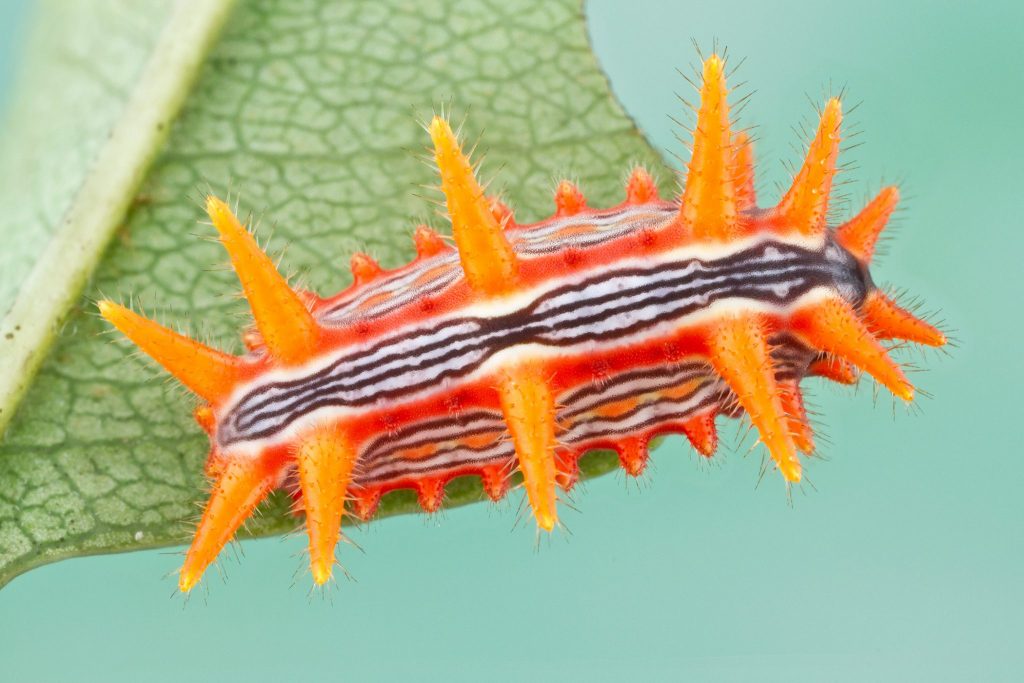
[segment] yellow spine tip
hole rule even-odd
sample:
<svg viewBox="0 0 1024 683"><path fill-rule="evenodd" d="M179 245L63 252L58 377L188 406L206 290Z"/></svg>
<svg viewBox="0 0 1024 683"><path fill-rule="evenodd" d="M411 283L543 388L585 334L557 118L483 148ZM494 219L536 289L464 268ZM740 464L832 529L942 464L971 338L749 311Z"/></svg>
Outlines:
<svg viewBox="0 0 1024 683"><path fill-rule="evenodd" d="M789 483L800 483L802 476L802 470L800 461L796 458L782 460L779 464L779 469L785 481Z"/></svg>
<svg viewBox="0 0 1024 683"><path fill-rule="evenodd" d="M187 594L192 590L198 582L200 576L191 572L182 571L179 577L178 586L180 592Z"/></svg>
<svg viewBox="0 0 1024 683"><path fill-rule="evenodd" d="M552 532L558 519L554 514L542 513L538 513L536 516L536 521L539 528L547 532Z"/></svg>
<svg viewBox="0 0 1024 683"><path fill-rule="evenodd" d="M831 97L826 103L822 118L829 122L833 122L837 124L841 122L842 114L842 105L841 100L837 97Z"/></svg>
<svg viewBox="0 0 1024 683"><path fill-rule="evenodd" d="M97 303L97 307L101 316L110 322L111 317L116 309L119 308L118 305L108 300L101 300Z"/></svg>
<svg viewBox="0 0 1024 683"><path fill-rule="evenodd" d="M718 54L713 54L705 60L703 67L703 73L705 80L717 79L721 73L724 67L724 61Z"/></svg>
<svg viewBox="0 0 1024 683"><path fill-rule="evenodd" d="M840 135L840 127L842 123L842 105L839 98L833 97L828 100L822 113L820 128L826 135L825 139L831 141L839 139Z"/></svg>
<svg viewBox="0 0 1024 683"><path fill-rule="evenodd" d="M314 562L311 566L311 572L314 583L318 586L322 586L330 580L332 575L332 571L331 566L324 562Z"/></svg>
<svg viewBox="0 0 1024 683"><path fill-rule="evenodd" d="M216 227L218 222L228 217L233 215L229 207L224 201L213 195L207 195L204 208Z"/></svg>
<svg viewBox="0 0 1024 683"><path fill-rule="evenodd" d="M436 148L449 145L454 142L454 134L448 122L442 117L438 115L434 115L428 127L428 132Z"/></svg>

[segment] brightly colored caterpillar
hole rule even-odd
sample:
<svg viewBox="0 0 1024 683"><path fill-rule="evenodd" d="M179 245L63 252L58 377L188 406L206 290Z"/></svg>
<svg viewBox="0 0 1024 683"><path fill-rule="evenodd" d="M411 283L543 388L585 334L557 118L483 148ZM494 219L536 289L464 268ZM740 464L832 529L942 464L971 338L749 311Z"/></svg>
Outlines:
<svg viewBox="0 0 1024 683"><path fill-rule="evenodd" d="M385 272L366 254L352 256L353 286L329 299L292 289L223 201L210 196L206 207L251 305L256 327L244 336L249 353L239 358L205 347L107 300L98 305L103 316L203 400L194 415L212 443L207 470L214 486L180 573L179 588L188 592L267 493L297 480L308 531L310 568L316 585L330 580L343 514L371 518L383 492L414 487L424 510L437 511L450 478L475 473L493 501L504 496L510 474L518 470L538 527L549 532L557 523L557 491L575 484L578 457L595 448L614 448L630 476L645 470L648 441L657 434L682 431L702 455L716 450L715 417L748 415L786 483L801 479L800 453L815 450L798 383L809 374L851 384L860 368L906 402L915 390L878 340L895 338L938 347L946 342L943 333L895 304L874 286L867 267L880 233L897 202L897 189L887 187L854 218L833 231L825 221L840 141L841 107L837 98L827 101L805 162L776 208L755 206L751 143L743 133L731 131L723 60L713 55L703 63L701 101L684 190L677 201L660 200L650 176L638 167L628 180L625 202L611 209L590 209L576 187L565 181L556 189L556 214L540 223L518 226L506 206L486 198L446 119L435 116L428 126L457 249L424 225L415 229L416 260L400 269Z"/></svg>

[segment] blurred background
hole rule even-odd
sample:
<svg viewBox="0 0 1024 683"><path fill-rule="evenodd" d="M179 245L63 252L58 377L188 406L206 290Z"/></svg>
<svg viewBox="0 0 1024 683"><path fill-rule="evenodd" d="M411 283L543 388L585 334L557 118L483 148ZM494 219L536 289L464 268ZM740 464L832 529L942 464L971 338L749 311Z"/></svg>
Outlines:
<svg viewBox="0 0 1024 683"><path fill-rule="evenodd" d="M27 22L27 12L30 0L3 0L0 4L0 111L5 111L7 105L18 56Z"/></svg>
<svg viewBox="0 0 1024 683"><path fill-rule="evenodd" d="M1024 457L1019 452L1018 394L1024 383L1024 357L1020 353L1024 234L1019 207L1024 109L1020 45L1024 11L1018 3L857 2L715 3L591 0L585 6L594 49L619 99L657 149L682 153L670 118L690 86L674 71L696 62L691 36L707 49L717 37L743 65L735 78L756 90L742 120L757 127L762 204L773 202L802 141L793 125L814 120L813 104L845 86L848 104L861 103L848 120L862 133L847 180L853 211L885 182L900 181L908 200L875 278L918 293L953 328L960 345L949 353L906 354L926 371L912 378L931 395L909 412L863 382L858 391L809 382L827 459L811 464L808 482L788 499L778 476L758 482L759 454L733 423L723 427L723 452L705 464L678 437L666 440L639 484L617 473L583 484L564 520L570 530L534 546L533 529L513 526L518 497L499 507L472 505L428 520L415 516L382 520L352 534L365 553L342 549L352 581L343 581L324 599L307 596L299 536L244 543L242 560L222 562L229 577L183 606L171 575L181 560L175 550L76 559L32 570L0 591L0 679L7 681L416 679L605 680L628 678L715 680L1019 680L1021 668ZM0 1L0 106L6 106L22 38L33 13L25 0Z"/></svg>

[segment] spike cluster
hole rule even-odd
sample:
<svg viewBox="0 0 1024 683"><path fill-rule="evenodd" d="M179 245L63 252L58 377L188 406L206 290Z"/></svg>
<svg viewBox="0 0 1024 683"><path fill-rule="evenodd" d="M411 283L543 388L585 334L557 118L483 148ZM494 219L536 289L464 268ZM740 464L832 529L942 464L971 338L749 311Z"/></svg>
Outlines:
<svg viewBox="0 0 1024 683"><path fill-rule="evenodd" d="M579 456L594 448L613 447L630 477L646 471L649 439L662 432L683 433L700 455L711 458L717 447L716 417L747 415L786 483L802 480L802 458L816 449L799 386L804 375L850 384L862 370L901 399L912 400L915 390L879 340L894 339L941 347L946 337L877 290L866 272L879 237L899 198L896 188L886 188L856 216L834 230L826 224L841 135L841 102L828 99L806 159L778 206L767 210L756 206L752 140L732 127L724 60L714 54L704 62L693 151L679 201L662 201L650 173L638 166L627 179L624 202L610 209L591 209L577 184L559 182L551 219L521 226L505 204L486 195L447 120L436 116L428 125L456 248L427 226L414 228L415 261L390 272L364 253L351 256L352 287L329 299L292 289L224 201L209 196L206 207L250 304L256 328L244 336L249 353L236 357L211 349L109 301L99 302L100 314L201 398L195 418L211 438L211 493L180 573L179 588L188 592L265 496L288 481L298 481L297 509L305 514L311 575L318 586L331 580L343 517L372 518L384 492L412 487L424 511L440 510L450 478L478 474L487 497L500 501L517 469L539 530L552 531L558 523L558 489L569 490L579 476ZM275 389L265 387L271 370Z"/></svg>

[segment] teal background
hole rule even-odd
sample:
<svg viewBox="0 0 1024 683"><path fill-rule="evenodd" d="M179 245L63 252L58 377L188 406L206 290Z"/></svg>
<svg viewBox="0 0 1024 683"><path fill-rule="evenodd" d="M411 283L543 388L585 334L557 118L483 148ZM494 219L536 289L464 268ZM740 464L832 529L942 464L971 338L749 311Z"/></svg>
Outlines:
<svg viewBox="0 0 1024 683"><path fill-rule="evenodd" d="M1024 458L1020 454L1019 392L1024 380L1021 352L1024 230L1019 217L1024 99L1020 48L1024 11L1017 3L878 2L705 3L593 0L586 4L595 50L625 106L658 149L681 152L671 120L689 86L674 71L698 60L689 38L708 48L716 36L744 63L733 80L757 89L741 121L757 127L761 202L773 201L802 140L793 125L813 121L813 103L846 86L848 105L862 103L848 119L864 144L844 157L857 163L845 176L853 210L885 182L900 181L907 198L875 277L921 295L955 331L959 346L949 353L907 351L902 357L925 369L912 377L930 395L908 411L865 381L857 391L808 382L826 457L808 465L809 480L788 499L778 476L758 482L759 454L735 424L724 425L722 453L706 464L676 437L657 450L649 473L637 483L616 474L584 484L562 516L570 531L535 545L529 524L513 528L518 497L497 508L479 504L439 516L388 519L351 533L365 553L346 546L341 552L355 582L343 581L325 597L306 595L301 536L244 543L242 560L221 562L229 578L207 580L208 591L184 604L173 589L179 550L77 559L33 570L0 592L0 681L216 680L221 681L472 679L912 680L1019 680L1021 676ZM0 4L0 87L9 76L25 3Z"/></svg>
<svg viewBox="0 0 1024 683"><path fill-rule="evenodd" d="M18 53L22 43L23 29L27 18L28 0L0 0L0 113L6 107L12 82L14 80Z"/></svg>

